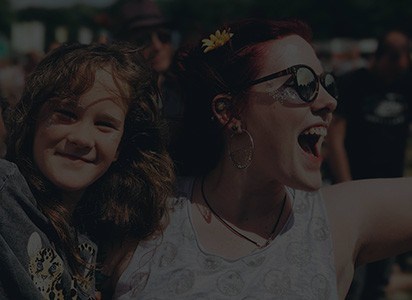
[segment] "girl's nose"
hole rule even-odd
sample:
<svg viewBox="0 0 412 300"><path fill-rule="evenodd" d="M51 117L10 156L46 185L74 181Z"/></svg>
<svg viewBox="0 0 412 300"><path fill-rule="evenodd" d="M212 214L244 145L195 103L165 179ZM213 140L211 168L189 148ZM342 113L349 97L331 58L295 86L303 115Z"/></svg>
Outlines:
<svg viewBox="0 0 412 300"><path fill-rule="evenodd" d="M67 135L67 139L70 143L71 144L78 148L85 149L91 149L94 145L94 140L92 132L93 131L91 127L89 125L80 123L78 124L73 126L71 132Z"/></svg>

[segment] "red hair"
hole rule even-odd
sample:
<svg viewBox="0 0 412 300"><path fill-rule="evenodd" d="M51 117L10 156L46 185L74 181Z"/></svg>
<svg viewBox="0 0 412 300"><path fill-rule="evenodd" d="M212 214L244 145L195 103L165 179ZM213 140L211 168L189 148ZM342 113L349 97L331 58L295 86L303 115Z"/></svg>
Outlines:
<svg viewBox="0 0 412 300"><path fill-rule="evenodd" d="M177 154L175 159L180 172L186 175L200 175L212 169L220 158L224 146L223 135L220 124L211 121L212 114L211 101L217 94L226 93L234 95L234 105L242 105L244 92L242 88L249 82L255 79L258 74L261 62L260 58L263 48L263 43L271 40L275 40L292 35L298 35L310 43L312 36L312 31L307 24L299 20L281 20L277 21L256 19L248 19L223 26L220 30L229 30L234 35L227 43L220 47L205 53L200 42L195 46L181 51L178 55L178 64L180 71L179 75L185 102L184 133L179 145L180 149ZM189 145L183 145L189 141Z"/></svg>

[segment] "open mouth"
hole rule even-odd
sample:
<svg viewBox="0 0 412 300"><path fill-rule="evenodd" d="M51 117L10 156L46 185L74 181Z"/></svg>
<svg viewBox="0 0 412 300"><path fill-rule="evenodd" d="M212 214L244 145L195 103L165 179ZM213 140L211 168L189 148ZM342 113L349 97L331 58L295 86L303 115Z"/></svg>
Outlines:
<svg viewBox="0 0 412 300"><path fill-rule="evenodd" d="M298 137L298 143L305 153L312 155L316 157L320 157L321 155L321 147L324 139L327 133L327 129L325 127L321 126L316 126L318 127L312 127L303 131Z"/></svg>

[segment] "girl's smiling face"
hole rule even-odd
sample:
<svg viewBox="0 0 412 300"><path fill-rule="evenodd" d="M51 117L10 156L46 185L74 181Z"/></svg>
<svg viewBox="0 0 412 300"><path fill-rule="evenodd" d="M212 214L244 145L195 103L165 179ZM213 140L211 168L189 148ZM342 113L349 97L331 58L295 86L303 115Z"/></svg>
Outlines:
<svg viewBox="0 0 412 300"><path fill-rule="evenodd" d="M63 192L82 192L105 173L113 162L117 159L119 145L123 134L125 117L127 112L127 106L120 97L120 93L109 71L100 68L95 74L95 80L92 86L78 100L64 99L56 106L46 102L41 109L36 126L33 149L34 161L39 169L47 179Z"/></svg>
<svg viewBox="0 0 412 300"><path fill-rule="evenodd" d="M294 91L292 86L286 88L284 85L291 75L286 75L275 79L255 85L250 88L250 97L247 108L241 116L243 126L252 134L255 144L255 151L253 161L251 166L267 178L292 187L307 190L314 190L320 188L321 184L320 168L322 161L320 150L323 140L332 117L332 112L336 106L336 101L320 84L318 94L315 100L309 103L301 101L298 94ZM260 63L261 68L257 78L283 70L295 65L305 65L313 69L318 76L324 72L311 46L302 38L296 35L291 35L278 40L269 41L262 44L263 52ZM278 90L283 92L277 95Z"/></svg>

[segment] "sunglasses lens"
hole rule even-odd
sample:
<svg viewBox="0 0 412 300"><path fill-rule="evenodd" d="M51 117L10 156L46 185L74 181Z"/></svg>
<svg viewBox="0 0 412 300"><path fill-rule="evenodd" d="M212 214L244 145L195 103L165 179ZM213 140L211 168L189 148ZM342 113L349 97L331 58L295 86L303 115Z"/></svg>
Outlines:
<svg viewBox="0 0 412 300"><path fill-rule="evenodd" d="M170 30L162 29L158 29L160 30L152 31L143 31L136 34L132 37L132 41L134 41L137 45L142 46L148 46L152 44L155 37L157 37L160 42L165 44L166 43L170 43L172 38L172 34Z"/></svg>
<svg viewBox="0 0 412 300"><path fill-rule="evenodd" d="M157 30L157 35L159 39L162 43L170 43L171 41L171 32L167 30L159 30L158 32Z"/></svg>
<svg viewBox="0 0 412 300"><path fill-rule="evenodd" d="M300 67L300 68L296 70L296 88L299 94L303 101L308 102L313 101L316 96L317 88L317 79L315 74L309 69L304 67Z"/></svg>
<svg viewBox="0 0 412 300"><path fill-rule="evenodd" d="M326 73L322 79L322 84L327 92L328 92L333 98L338 99L338 92L337 85L335 79L332 74L328 73Z"/></svg>

